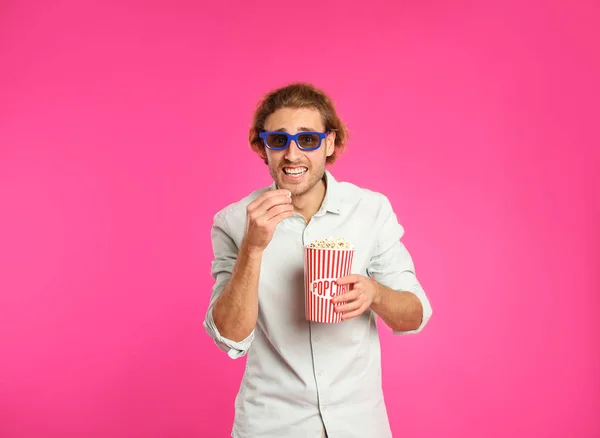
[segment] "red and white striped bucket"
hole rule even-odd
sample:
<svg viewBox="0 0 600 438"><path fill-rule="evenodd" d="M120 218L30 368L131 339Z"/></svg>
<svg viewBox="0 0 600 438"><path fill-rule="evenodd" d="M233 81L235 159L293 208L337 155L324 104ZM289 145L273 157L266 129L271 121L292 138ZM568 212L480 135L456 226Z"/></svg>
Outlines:
<svg viewBox="0 0 600 438"><path fill-rule="evenodd" d="M305 297L305 315L307 320L324 323L336 323L341 322L341 314L335 312L332 297L349 291L349 285L337 285L336 280L351 273L354 249L311 248L305 246L304 251Z"/></svg>

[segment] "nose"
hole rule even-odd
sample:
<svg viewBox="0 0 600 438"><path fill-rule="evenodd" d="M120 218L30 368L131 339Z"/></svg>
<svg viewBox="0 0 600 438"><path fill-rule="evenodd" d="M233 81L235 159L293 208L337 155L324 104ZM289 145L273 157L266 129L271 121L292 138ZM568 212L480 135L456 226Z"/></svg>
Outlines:
<svg viewBox="0 0 600 438"><path fill-rule="evenodd" d="M295 140L291 140L290 144L286 150L285 153L285 159L289 161L290 162L294 162L300 159L301 155L302 155L302 151L298 146Z"/></svg>

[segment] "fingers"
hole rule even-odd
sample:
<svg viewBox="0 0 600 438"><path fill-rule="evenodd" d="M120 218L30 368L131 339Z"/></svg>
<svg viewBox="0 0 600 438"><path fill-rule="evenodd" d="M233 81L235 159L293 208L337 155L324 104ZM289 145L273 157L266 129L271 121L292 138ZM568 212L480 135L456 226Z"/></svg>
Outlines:
<svg viewBox="0 0 600 438"><path fill-rule="evenodd" d="M247 210L249 213L258 210L266 211L275 205L291 203L291 193L287 190L272 190L264 193L248 205Z"/></svg>
<svg viewBox="0 0 600 438"><path fill-rule="evenodd" d="M276 226L282 220L293 215L293 206L291 203L291 196L287 196L290 192L286 190L274 190L263 194L248 206L248 213L250 220L259 226Z"/></svg>
<svg viewBox="0 0 600 438"><path fill-rule="evenodd" d="M276 215L269 220L269 224L273 226L275 226L280 222L285 219L294 215L293 208L290 210L285 210L282 212Z"/></svg>
<svg viewBox="0 0 600 438"><path fill-rule="evenodd" d="M361 276L356 274L352 274L347 276L341 277L335 281L339 285L341 285L357 283L361 280Z"/></svg>
<svg viewBox="0 0 600 438"><path fill-rule="evenodd" d="M273 217L285 211L293 211L293 207L290 198L278 196L270 198L262 203L252 211L248 212L249 219L257 224L264 225Z"/></svg>
<svg viewBox="0 0 600 438"><path fill-rule="evenodd" d="M284 218L292 216L294 208L290 203L285 205L279 205L275 206L268 210L266 214L263 216L266 222L270 223L274 221L278 222Z"/></svg>
<svg viewBox="0 0 600 438"><path fill-rule="evenodd" d="M291 203L291 193L287 190L273 190L264 193L248 205L246 211L247 215L245 240L249 246L261 251L266 248L273 236L274 231L279 222L284 219L293 215L293 206Z"/></svg>
<svg viewBox="0 0 600 438"><path fill-rule="evenodd" d="M283 205L291 205L292 201L290 197L286 196L281 196L277 196L271 197L265 200L255 209L263 214L267 212L271 209L276 206Z"/></svg>
<svg viewBox="0 0 600 438"><path fill-rule="evenodd" d="M283 213L289 212L293 212L294 207L290 204L284 204L282 205L277 205L272 207L268 210L266 212L263 217L267 222L279 215Z"/></svg>
<svg viewBox="0 0 600 438"><path fill-rule="evenodd" d="M358 298L361 294L362 293L360 289L351 289L350 291L337 295L333 298L333 304L337 304L341 302L347 302L352 301Z"/></svg>
<svg viewBox="0 0 600 438"><path fill-rule="evenodd" d="M367 301L363 299L360 294L358 297L346 300L345 304L336 306L334 311L341 313L345 313L357 310Z"/></svg>
<svg viewBox="0 0 600 438"><path fill-rule="evenodd" d="M363 304L356 310L350 312L346 312L342 314L342 320L347 320L359 316L365 312L368 306L365 304Z"/></svg>

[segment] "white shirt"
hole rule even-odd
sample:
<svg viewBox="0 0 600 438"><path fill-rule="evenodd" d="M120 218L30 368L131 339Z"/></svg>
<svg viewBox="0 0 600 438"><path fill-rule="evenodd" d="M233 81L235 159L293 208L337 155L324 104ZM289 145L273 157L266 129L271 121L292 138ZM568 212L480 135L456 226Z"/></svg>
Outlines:
<svg viewBox="0 0 600 438"><path fill-rule="evenodd" d="M413 292L421 301L423 308L423 321L417 330L402 333L416 333L422 330L432 314L430 303L416 276L411 256L400 240L404 232L388 200L384 195L337 180L326 170L326 194L320 209L307 224L299 213L284 220L278 225L271 241L263 253L259 284L259 304L258 321L252 333L242 342L234 342L221 336L212 318L212 307L230 278L245 230L247 205L267 190L275 189L275 184L255 191L243 199L224 208L215 215L211 232L214 255L212 274L215 281L204 324L206 330L220 348L234 359L247 355L246 367L235 403L235 416L231 437L244 438L319 438L325 427L328 438L387 438L392 436L382 390L380 348L375 313L369 309L359 317L333 324L308 322L305 318L303 244L329 236L346 238L355 248L352 273L371 277L380 283L394 289Z"/></svg>

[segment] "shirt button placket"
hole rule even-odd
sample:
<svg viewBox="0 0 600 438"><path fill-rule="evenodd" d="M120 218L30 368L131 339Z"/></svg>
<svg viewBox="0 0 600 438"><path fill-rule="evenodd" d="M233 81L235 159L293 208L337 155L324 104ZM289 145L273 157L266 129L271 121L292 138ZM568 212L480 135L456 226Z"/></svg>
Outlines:
<svg viewBox="0 0 600 438"><path fill-rule="evenodd" d="M320 352L320 344L321 337L317 334L312 336L312 345L313 362L315 369L315 375L319 404L319 409L323 423L327 425L327 409L326 402L324 395L324 371L321 364L319 350Z"/></svg>

